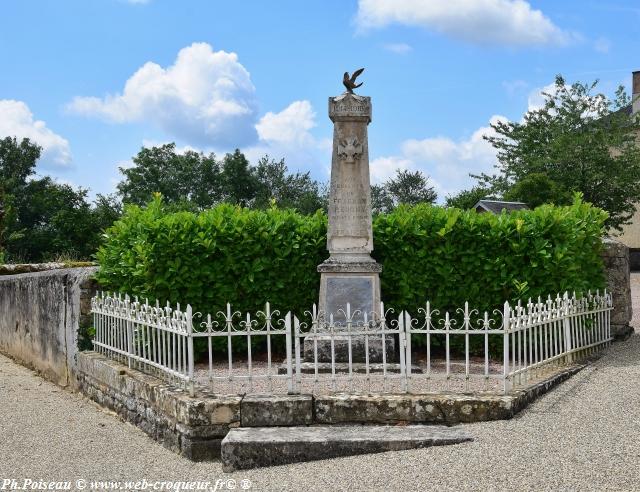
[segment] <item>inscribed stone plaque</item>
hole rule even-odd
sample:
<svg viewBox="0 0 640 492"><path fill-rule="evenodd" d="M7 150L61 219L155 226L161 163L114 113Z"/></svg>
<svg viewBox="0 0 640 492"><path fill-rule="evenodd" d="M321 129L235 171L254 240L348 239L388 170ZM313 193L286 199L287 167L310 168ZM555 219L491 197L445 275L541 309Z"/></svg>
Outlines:
<svg viewBox="0 0 640 492"><path fill-rule="evenodd" d="M345 321L345 316L337 311L342 310L346 312L347 303L349 303L351 308L351 314L360 309L361 312L353 317L353 321L363 321L365 312L367 312L369 320L374 309L374 279L370 277L357 276L359 277L333 277L327 278L326 293L326 315L333 314L335 321L341 323Z"/></svg>

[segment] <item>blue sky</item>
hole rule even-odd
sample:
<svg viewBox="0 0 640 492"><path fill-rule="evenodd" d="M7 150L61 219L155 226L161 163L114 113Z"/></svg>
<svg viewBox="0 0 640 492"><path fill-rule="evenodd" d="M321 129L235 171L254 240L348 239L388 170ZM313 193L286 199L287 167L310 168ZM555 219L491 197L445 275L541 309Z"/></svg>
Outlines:
<svg viewBox="0 0 640 492"><path fill-rule="evenodd" d="M238 146L254 161L266 152L274 158L284 157L291 170L310 171L316 179L328 180L332 127L327 115L327 97L342 93L341 74L365 66L360 94L372 96L373 118L369 131L372 180L381 181L398 169L419 169L430 175L441 197L470 185L469 172L491 171L495 153L481 138L495 118L519 119L540 98L535 96L561 72L571 82L600 80L600 90L611 95L618 84L630 85L631 71L640 69L640 2L636 0L309 0L185 1L157 0L3 0L0 36L0 136L30 137L45 148L38 172L91 190L91 194L113 192L119 179L118 166L128 165L141 146L175 141L178 146L222 154Z"/></svg>

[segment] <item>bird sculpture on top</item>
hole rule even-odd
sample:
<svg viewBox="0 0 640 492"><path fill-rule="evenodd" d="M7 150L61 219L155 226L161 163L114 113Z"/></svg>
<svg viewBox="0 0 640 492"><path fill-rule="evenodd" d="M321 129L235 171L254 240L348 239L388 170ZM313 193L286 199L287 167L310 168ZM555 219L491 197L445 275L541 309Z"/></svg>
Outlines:
<svg viewBox="0 0 640 492"><path fill-rule="evenodd" d="M351 77L348 72L345 72L343 78L343 84L346 88L348 93L354 94L353 89L360 87L363 83L356 84L355 82L357 78L364 70L364 68L360 68L352 73Z"/></svg>

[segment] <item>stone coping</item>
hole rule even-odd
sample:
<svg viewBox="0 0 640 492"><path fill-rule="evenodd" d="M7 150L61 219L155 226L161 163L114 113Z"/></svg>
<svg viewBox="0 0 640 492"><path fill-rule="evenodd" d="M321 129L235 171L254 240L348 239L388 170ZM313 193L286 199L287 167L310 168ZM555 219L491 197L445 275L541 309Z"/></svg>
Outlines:
<svg viewBox="0 0 640 492"><path fill-rule="evenodd" d="M14 275L26 273L41 272L53 270L87 267L97 267L97 264L93 262L48 262L50 263L26 264L4 264L0 265L0 275Z"/></svg>

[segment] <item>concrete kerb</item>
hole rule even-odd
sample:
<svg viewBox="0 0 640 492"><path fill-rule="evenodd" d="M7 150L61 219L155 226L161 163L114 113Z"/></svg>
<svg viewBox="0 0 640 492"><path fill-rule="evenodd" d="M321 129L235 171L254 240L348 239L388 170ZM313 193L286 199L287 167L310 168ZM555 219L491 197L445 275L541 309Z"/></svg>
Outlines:
<svg viewBox="0 0 640 492"><path fill-rule="evenodd" d="M93 352L80 352L78 356L78 386L85 395L99 404L112 410L122 418L132 423L168 448L194 461L220 459L220 444L231 428L240 427L283 427L329 425L379 424L437 424L450 426L458 424L511 418L537 398L586 366L576 365L555 373L552 377L507 395L434 393L426 394L342 394L320 395L217 395L201 389L191 396L185 391L170 386L158 378L143 373Z"/></svg>

